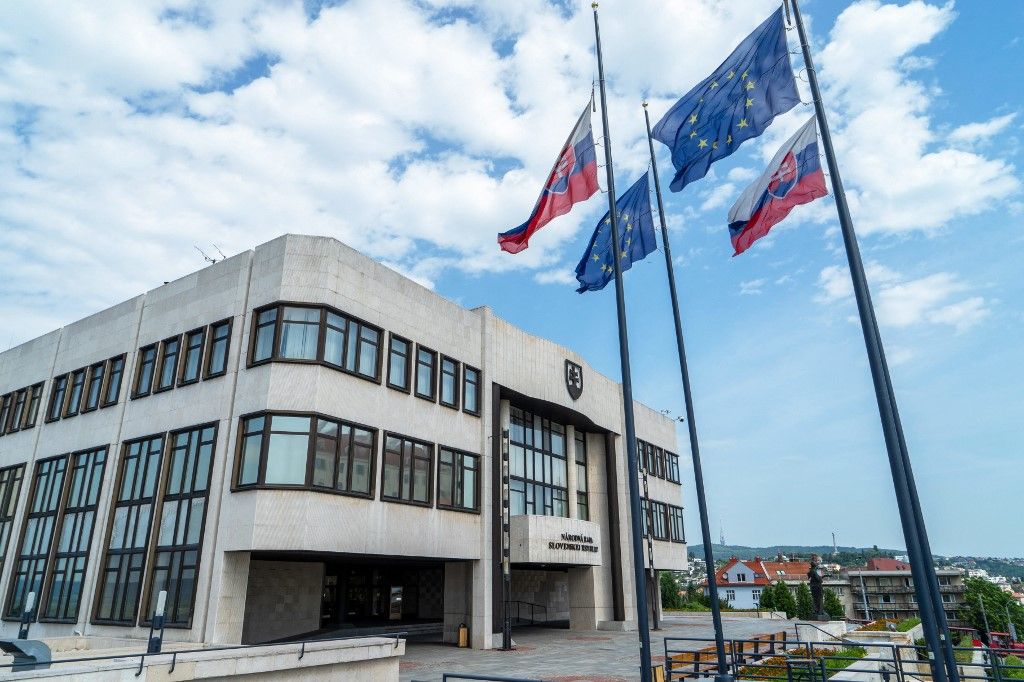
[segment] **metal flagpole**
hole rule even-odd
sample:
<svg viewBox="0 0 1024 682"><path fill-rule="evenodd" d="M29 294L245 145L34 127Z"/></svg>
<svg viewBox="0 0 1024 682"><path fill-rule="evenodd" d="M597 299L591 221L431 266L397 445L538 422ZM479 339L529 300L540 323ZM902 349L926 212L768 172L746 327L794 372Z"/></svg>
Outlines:
<svg viewBox="0 0 1024 682"><path fill-rule="evenodd" d="M909 460L900 446L900 431L893 393L857 241L838 168L807 38L797 0L788 0L792 5L793 13L799 36L822 142L832 182L838 214L843 236L877 401L905 539L910 557L915 591L930 655L929 659L935 682L946 682L947 670L943 660L936 661L934 653L942 651L932 592L934 566L926 562L922 551L921 536L908 482L907 467Z"/></svg>
<svg viewBox="0 0 1024 682"><path fill-rule="evenodd" d="M631 533L635 591L640 652L640 681L652 682L650 636L647 610L646 579L642 539L640 494L638 476L638 463L631 381L624 293L619 247L619 237L611 146L608 119L605 81L597 7L599 3L592 2L598 66L608 190L609 212L613 253L612 259L614 271L624 411L625 447L627 454L627 469L630 497Z"/></svg>
<svg viewBox="0 0 1024 682"><path fill-rule="evenodd" d="M658 207L675 329L690 445L699 513L708 587L715 633L716 648L719 671L715 678L717 682L730 682L733 678L729 671L716 580L716 574L710 532L709 521L694 412L684 345L683 335L669 239L667 228L648 110L646 100L643 105Z"/></svg>

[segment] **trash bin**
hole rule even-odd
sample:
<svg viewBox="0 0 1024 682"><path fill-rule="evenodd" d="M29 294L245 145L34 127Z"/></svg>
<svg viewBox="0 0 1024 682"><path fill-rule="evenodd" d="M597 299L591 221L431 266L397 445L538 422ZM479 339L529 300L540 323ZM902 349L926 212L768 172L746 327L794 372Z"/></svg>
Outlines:
<svg viewBox="0 0 1024 682"><path fill-rule="evenodd" d="M465 623L461 623L458 628L458 647L463 648L469 648L469 631L468 627Z"/></svg>

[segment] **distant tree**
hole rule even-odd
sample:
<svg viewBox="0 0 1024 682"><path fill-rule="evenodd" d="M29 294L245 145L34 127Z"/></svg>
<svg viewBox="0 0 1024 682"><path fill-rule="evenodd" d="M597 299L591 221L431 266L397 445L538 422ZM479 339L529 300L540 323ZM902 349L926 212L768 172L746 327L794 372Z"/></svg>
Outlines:
<svg viewBox="0 0 1024 682"><path fill-rule="evenodd" d="M1014 623L1019 637L1024 631L1024 607L1013 599L1011 595L1003 591L997 586L982 578L966 578L963 602L958 609L958 617L980 632L984 632L984 620L980 604L984 603L985 615L992 631L1001 632L1008 632L1007 610Z"/></svg>
<svg viewBox="0 0 1024 682"><path fill-rule="evenodd" d="M834 591L829 588L825 588L823 600L823 608L826 614L833 620L841 620L845 618L845 608L842 602Z"/></svg>
<svg viewBox="0 0 1024 682"><path fill-rule="evenodd" d="M797 617L803 620L811 620L815 615L814 610L813 599L807 583L801 582L797 588L796 601L796 613Z"/></svg>
<svg viewBox="0 0 1024 682"><path fill-rule="evenodd" d="M685 600L682 594L682 586L678 578L674 572L668 571L660 571L660 583L662 607L666 609L677 609L682 608Z"/></svg>
<svg viewBox="0 0 1024 682"><path fill-rule="evenodd" d="M759 601L759 608L763 610L772 611L776 609L774 591L773 585L769 585L765 586L761 593Z"/></svg>
<svg viewBox="0 0 1024 682"><path fill-rule="evenodd" d="M775 610L781 611L785 611L787 618L794 618L797 614L797 606L796 601L789 587L783 581L778 581L774 587Z"/></svg>

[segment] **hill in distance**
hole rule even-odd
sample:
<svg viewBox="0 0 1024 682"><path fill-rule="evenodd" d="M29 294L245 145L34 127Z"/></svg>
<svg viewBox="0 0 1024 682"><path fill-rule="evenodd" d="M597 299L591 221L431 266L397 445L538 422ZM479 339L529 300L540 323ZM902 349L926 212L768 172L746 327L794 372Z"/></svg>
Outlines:
<svg viewBox="0 0 1024 682"><path fill-rule="evenodd" d="M813 553L819 555L828 562L834 551L831 545L812 546L790 545L776 545L761 547L751 547L739 545L723 545L712 543L712 551L716 562L725 561L734 556L740 559L749 560L759 556L763 559L774 559L779 553L791 557L809 558ZM836 558L840 564L854 563L861 564L871 557L890 557L904 554L905 550L880 548L876 547L862 548L846 546L839 546ZM689 548L690 557L703 558L703 545L694 545Z"/></svg>

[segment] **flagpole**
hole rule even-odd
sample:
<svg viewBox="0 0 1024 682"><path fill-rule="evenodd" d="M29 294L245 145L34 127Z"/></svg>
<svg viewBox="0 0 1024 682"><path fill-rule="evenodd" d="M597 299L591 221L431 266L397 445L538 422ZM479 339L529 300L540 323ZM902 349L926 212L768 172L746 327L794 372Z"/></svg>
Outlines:
<svg viewBox="0 0 1024 682"><path fill-rule="evenodd" d="M719 671L715 678L717 682L732 682L733 676L729 673L720 608L705 491L685 349L670 244L665 215L647 105L645 100L643 105L664 249L678 353L694 474L710 602L715 633L716 648Z"/></svg>
<svg viewBox="0 0 1024 682"><path fill-rule="evenodd" d="M935 682L945 682L948 672L954 682L958 680L956 665L949 666L945 645L949 643L948 629L940 627L934 609L941 608L941 598L937 593L937 581L932 560L922 549L928 545L918 503L914 505L917 490L910 487L913 480L890 377L851 217L837 164L821 96L801 14L797 0L788 0L792 6L825 155L830 174L870 367L903 530L911 563L915 592L930 653L929 660ZM940 652L944 660L936 661L934 657Z"/></svg>
<svg viewBox="0 0 1024 682"><path fill-rule="evenodd" d="M650 636L647 611L648 607L642 538L640 493L638 475L638 461L633 404L623 281L620 260L620 247L611 144L609 128L604 70L598 16L598 2L592 2L598 66L607 179L610 223L613 255L612 259L616 289L616 302L624 411L625 443L630 500L631 534L635 590L640 653L640 681L651 682L652 678Z"/></svg>

